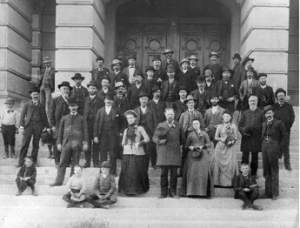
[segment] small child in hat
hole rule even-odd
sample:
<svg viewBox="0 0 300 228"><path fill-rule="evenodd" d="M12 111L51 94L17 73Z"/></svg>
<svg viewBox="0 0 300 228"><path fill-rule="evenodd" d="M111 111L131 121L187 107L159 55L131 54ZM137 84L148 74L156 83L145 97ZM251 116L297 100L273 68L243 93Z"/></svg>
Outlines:
<svg viewBox="0 0 300 228"><path fill-rule="evenodd" d="M101 165L100 172L96 178L94 183L93 190L93 194L89 197L88 202L89 202L94 205L94 208L100 208L109 209L111 205L116 203L117 199L115 195L116 188L116 184L114 176L110 174L110 169L111 167L109 162L108 161L104 161Z"/></svg>
<svg viewBox="0 0 300 228"><path fill-rule="evenodd" d="M21 167L17 175L16 182L17 183L18 191L16 194L16 196L20 196L26 189L29 186L32 190L32 194L37 197L37 193L35 189L36 176L37 174L36 168L31 157L27 156L25 159L24 165Z"/></svg>
<svg viewBox="0 0 300 228"><path fill-rule="evenodd" d="M69 208L72 207L78 207L83 208L83 206L82 202L84 202L86 198L85 196L86 184L84 178L82 178L82 170L83 168L79 165L75 165L74 168L74 174L68 181L67 186L69 190L68 189L68 193L63 196L63 200L64 200L68 203L67 207Z"/></svg>
<svg viewBox="0 0 300 228"><path fill-rule="evenodd" d="M5 101L6 109L1 113L0 120L0 126L1 126L0 130L2 133L4 143L5 151L4 159L9 157L9 146L10 148L10 155L11 159L16 157L15 152L15 136L18 132L18 128L19 122L18 124L19 117L19 113L14 108L14 104L15 102L13 98L9 98Z"/></svg>

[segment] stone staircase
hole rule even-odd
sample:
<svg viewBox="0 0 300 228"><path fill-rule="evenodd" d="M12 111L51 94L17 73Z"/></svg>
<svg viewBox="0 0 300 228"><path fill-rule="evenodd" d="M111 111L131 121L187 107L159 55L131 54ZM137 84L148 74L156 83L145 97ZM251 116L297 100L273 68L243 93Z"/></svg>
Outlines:
<svg viewBox="0 0 300 228"><path fill-rule="evenodd" d="M254 227L298 227L299 179L299 129L298 108L295 108L297 118L292 130L290 147L292 171L286 171L281 160L280 164L280 195L278 201L264 200L258 200L257 204L264 206L264 211L260 212L249 210L243 212L240 208L242 202L233 198L233 190L229 188L216 188L216 197L212 199L199 199L182 198L178 200L169 198L161 200L157 199L160 194L160 170L149 169L150 189L146 194L134 197L118 196L118 203L109 210L97 210L89 208L83 209L66 209L66 204L60 197L67 192L66 186L50 188L49 184L53 183L57 171L54 165L54 161L47 158L47 146L41 146L39 154L39 163L36 188L39 193L39 197L32 197L29 189L25 191L24 196L18 197L14 196L17 190L15 180L18 169L13 166L17 163L17 159L0 159L0 227L67 227L83 221L96 223L96 219L110 222L107 227ZM91 190L95 176L99 173L99 169L89 168L83 170L83 175L87 182L89 193ZM262 188L260 192L264 192L264 183L261 152L259 156L258 183ZM17 152L21 144L21 137L17 136ZM67 168L65 182L66 184L71 169ZM241 161L242 153L237 151L237 161ZM84 154L79 163L84 165ZM118 174L120 171L120 161L118 161ZM34 215L34 219L23 219ZM178 183L178 191L181 183L180 177ZM102 227L100 226L86 226L77 227ZM240 139L236 148L239 149ZM14 216L19 214L20 217Z"/></svg>

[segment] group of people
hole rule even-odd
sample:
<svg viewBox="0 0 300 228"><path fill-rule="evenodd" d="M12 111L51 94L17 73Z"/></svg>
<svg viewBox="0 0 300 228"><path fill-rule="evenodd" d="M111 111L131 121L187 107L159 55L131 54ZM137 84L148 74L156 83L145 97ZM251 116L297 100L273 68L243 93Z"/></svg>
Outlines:
<svg viewBox="0 0 300 228"><path fill-rule="evenodd" d="M257 183L258 153L262 151L264 175L266 182L264 198L276 200L279 193L279 175L278 159L284 155L285 168L292 171L289 156L289 144L290 132L295 116L292 106L286 102L286 91L280 88L274 93L271 87L266 84L267 74L256 72L252 66L255 59L248 57L242 62L239 54L233 55L234 69L220 66L218 62L219 54L213 51L209 56L210 64L204 67L203 74L197 66L198 58L193 55L178 62L172 58L173 51L168 49L163 53L166 57L163 61L158 57L153 58L153 66L147 67L144 73L137 65L135 56L128 56L128 66L122 68L124 60L113 59L111 66L113 73L104 67L104 60L101 56L96 59L97 68L92 71L92 79L85 88L82 84L84 77L78 72L71 78L75 84L73 88L67 80L58 85L60 95L52 99L51 94L54 89L54 71L48 58L43 59L46 67L41 76L39 86L33 86L29 92L32 99L23 106L20 118L13 107L14 101L11 97L6 100L7 109L1 116L1 126L5 148L5 157L9 157L9 146L14 157L15 135L17 130L24 136L17 167L21 167L17 180L19 196L27 185L31 186L35 195L34 185L36 173L34 166L38 165L39 142L42 135L51 135L46 142L49 149L49 158L53 157L58 170L56 178L52 186L59 186L63 184L66 168L71 165L71 174L75 173L68 181L69 193L63 197L67 202L72 203L84 200L85 185L81 177L81 168L79 164L81 152L85 151L85 163L82 168L92 167L100 168L101 172L95 182L93 195L87 199L97 207L105 207L116 202L114 177L119 175L118 191L127 195L143 194L149 190L148 170L150 163L153 169L161 168L161 194L159 198L185 196L193 196L214 197L214 187L233 187L237 197L244 201L243 209L250 208L262 210L252 202L260 196ZM238 138L238 132L242 134L241 150L243 154L240 173L236 156L238 149L235 145ZM242 113L236 124L232 120L235 109ZM33 146L31 157L26 157L31 138ZM178 176L182 177L180 192L176 192ZM121 172L117 173L117 159L122 159ZM251 164L249 167L249 155L251 151Z"/></svg>

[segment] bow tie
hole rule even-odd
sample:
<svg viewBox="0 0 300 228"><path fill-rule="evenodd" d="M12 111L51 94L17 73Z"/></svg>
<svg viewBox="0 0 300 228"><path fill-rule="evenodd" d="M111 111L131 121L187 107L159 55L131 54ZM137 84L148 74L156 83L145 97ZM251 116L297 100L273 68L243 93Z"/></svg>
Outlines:
<svg viewBox="0 0 300 228"><path fill-rule="evenodd" d="M13 113L15 111L13 110L7 110L7 113Z"/></svg>
<svg viewBox="0 0 300 228"><path fill-rule="evenodd" d="M99 68L98 71L101 71L99 72L103 71L103 68Z"/></svg>

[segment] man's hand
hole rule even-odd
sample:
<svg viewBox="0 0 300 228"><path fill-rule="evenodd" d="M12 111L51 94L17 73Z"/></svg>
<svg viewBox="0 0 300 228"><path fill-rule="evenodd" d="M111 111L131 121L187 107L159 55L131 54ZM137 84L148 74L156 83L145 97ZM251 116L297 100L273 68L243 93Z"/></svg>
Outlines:
<svg viewBox="0 0 300 228"><path fill-rule="evenodd" d="M94 137L94 143L99 143L98 137Z"/></svg>
<svg viewBox="0 0 300 228"><path fill-rule="evenodd" d="M194 146L189 146L189 149L192 150L194 149Z"/></svg>
<svg viewBox="0 0 300 228"><path fill-rule="evenodd" d="M87 151L88 149L88 144L87 143L83 143L83 151Z"/></svg>
<svg viewBox="0 0 300 228"><path fill-rule="evenodd" d="M164 144L166 141L166 139L162 139L164 140L159 140L158 143L160 145Z"/></svg>
<svg viewBox="0 0 300 228"><path fill-rule="evenodd" d="M25 133L25 132L24 128L20 128L20 130L19 130L21 135L24 135Z"/></svg>
<svg viewBox="0 0 300 228"><path fill-rule="evenodd" d="M248 188L244 188L243 191L245 192L249 192L251 190Z"/></svg>
<svg viewBox="0 0 300 228"><path fill-rule="evenodd" d="M57 150L60 151L62 150L62 145L61 144L57 144Z"/></svg>

